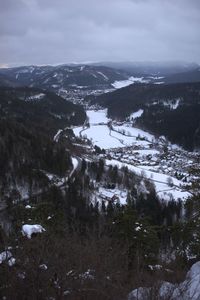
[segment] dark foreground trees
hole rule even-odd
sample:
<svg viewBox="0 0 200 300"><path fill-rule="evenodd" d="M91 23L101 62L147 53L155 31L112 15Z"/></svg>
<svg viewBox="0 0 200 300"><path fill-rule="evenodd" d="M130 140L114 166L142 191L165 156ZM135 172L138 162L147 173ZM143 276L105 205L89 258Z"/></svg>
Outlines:
<svg viewBox="0 0 200 300"><path fill-rule="evenodd" d="M195 256L195 260L199 260L199 236L198 231L200 227L196 221L188 222L180 221L180 204L172 201L167 204L158 201L152 186L150 186L150 192L146 195L138 194L134 186L139 179L126 172L126 180L120 180L123 171L112 168L106 169L103 162L89 166L84 163L79 173L68 180L66 187L61 190L55 185L37 199L29 199L31 208L27 209L24 203L13 204L9 208L9 214L12 220L13 231L9 237L0 232L0 253L6 250L10 251L15 259L15 263L10 266L9 257L0 263L0 299L13 300L32 300L89 299L116 300L127 299L127 295L134 289L141 286L153 286L161 280L166 280L172 283L182 281L185 274L188 262L187 254ZM117 202L105 201L101 203L88 201L90 193L95 187L89 181L97 177L98 172L103 182L104 178L106 186L125 184L131 187L129 191L127 205L121 205ZM41 224L46 231L36 235L29 239L23 236L21 230L23 224ZM113 172L118 175L113 179Z"/></svg>

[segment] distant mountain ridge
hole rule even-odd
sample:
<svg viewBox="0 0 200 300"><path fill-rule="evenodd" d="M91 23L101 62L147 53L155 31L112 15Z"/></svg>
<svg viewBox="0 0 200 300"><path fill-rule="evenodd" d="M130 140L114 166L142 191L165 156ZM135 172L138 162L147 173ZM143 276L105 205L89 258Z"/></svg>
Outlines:
<svg viewBox="0 0 200 300"><path fill-rule="evenodd" d="M196 82L200 82L200 67L198 67L193 70L192 70L185 72L173 74L169 76L166 76L164 80L166 84L175 83L179 83Z"/></svg>
<svg viewBox="0 0 200 300"><path fill-rule="evenodd" d="M147 82L152 83L162 83L167 84L171 83L192 82L200 82L200 65L196 63L176 62L172 62L167 62L109 62L97 63L94 65L98 66L105 65L111 67L115 69L120 69L132 74L134 76L139 77L143 77ZM159 79L157 81L156 77Z"/></svg>
<svg viewBox="0 0 200 300"><path fill-rule="evenodd" d="M185 63L181 62L177 63L169 62L170 63L152 62L117 62L104 62L102 63L81 64L79 65L74 64L53 66L24 66L4 69L0 69L0 86L8 86L15 87L20 86L35 87L56 92L63 90L100 90L113 89L113 83L115 82L128 80L132 76L136 78L136 82L139 80L148 83L166 84L170 83L187 82L196 82L200 81L200 65L193 63Z"/></svg>
<svg viewBox="0 0 200 300"><path fill-rule="evenodd" d="M0 69L0 86L8 85L11 86L20 86L35 87L44 89L48 90L57 91L60 89L88 89L100 89L111 88L112 86L111 84L115 81L128 79L131 75L127 72L118 70L103 66L81 65L61 65L57 66L28 66L13 68L4 69Z"/></svg>
<svg viewBox="0 0 200 300"><path fill-rule="evenodd" d="M125 70L130 73L135 74L152 75L168 76L171 75L178 73L182 73L192 71L198 69L200 65L196 63L191 63L179 61L175 61L159 62L160 61L154 62L149 61L151 62L146 61L146 62L123 61L121 62L104 62L94 63L93 65L97 66L101 66L103 65L116 69Z"/></svg>

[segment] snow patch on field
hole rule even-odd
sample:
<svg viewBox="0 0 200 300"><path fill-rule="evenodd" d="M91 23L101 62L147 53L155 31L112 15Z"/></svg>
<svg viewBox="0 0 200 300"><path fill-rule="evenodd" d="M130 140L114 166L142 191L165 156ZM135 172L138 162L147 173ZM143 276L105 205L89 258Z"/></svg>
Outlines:
<svg viewBox="0 0 200 300"><path fill-rule="evenodd" d="M130 76L128 80L116 81L113 83L112 82L112 86L116 89L122 88L130 85L136 82L139 83L148 83L149 81L144 79L143 77L138 77Z"/></svg>
<svg viewBox="0 0 200 300"><path fill-rule="evenodd" d="M72 158L73 170L75 170L78 166L78 162L77 158L73 157Z"/></svg>
<svg viewBox="0 0 200 300"><path fill-rule="evenodd" d="M13 266L15 263L15 258L13 258L12 253L9 251L7 250L0 253L0 264L4 263L2 262L7 262L9 266Z"/></svg>
<svg viewBox="0 0 200 300"><path fill-rule="evenodd" d="M143 115L144 110L143 109L139 109L139 110L135 112L130 115L130 120L135 120L137 118L141 117L142 113Z"/></svg>
<svg viewBox="0 0 200 300"><path fill-rule="evenodd" d="M22 226L22 232L23 236L25 236L30 239L31 239L32 235L32 234L37 233L41 233L45 231L46 231L42 226L37 224L33 225L26 224Z"/></svg>
<svg viewBox="0 0 200 300"><path fill-rule="evenodd" d="M150 134L147 132L138 128L129 126L127 125L124 125L120 126L113 126L114 129L119 132L124 132L125 135L136 138L136 137L145 138L149 141L150 141L155 138L154 137L152 134ZM126 139L126 136L122 135L121 136L122 139ZM112 134L113 136L113 131Z"/></svg>
<svg viewBox="0 0 200 300"><path fill-rule="evenodd" d="M26 209L30 209L33 208L29 205L26 205L25 208Z"/></svg>
<svg viewBox="0 0 200 300"><path fill-rule="evenodd" d="M158 81L160 82L154 82L154 84L164 84L164 82L162 81Z"/></svg>
<svg viewBox="0 0 200 300"><path fill-rule="evenodd" d="M33 95L26 98L26 101L40 100L44 98L45 94L43 93L38 93L40 94Z"/></svg>

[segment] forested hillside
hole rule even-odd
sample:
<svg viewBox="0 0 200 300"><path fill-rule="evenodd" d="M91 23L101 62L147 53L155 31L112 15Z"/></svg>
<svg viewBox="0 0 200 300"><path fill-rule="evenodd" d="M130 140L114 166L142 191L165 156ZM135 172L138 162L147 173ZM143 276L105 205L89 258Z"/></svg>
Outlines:
<svg viewBox="0 0 200 300"><path fill-rule="evenodd" d="M54 94L35 89L21 88L17 89L11 88L0 88L0 178L1 196L2 200L14 194L17 199L30 196L34 192L38 191L48 185L48 178L44 175L47 172L62 176L66 175L70 168L72 168L71 155L66 148L68 142L67 138L58 142L53 139L59 129L63 129L70 125L83 123L85 119L85 111L80 107L68 102ZM67 133L70 134L70 129Z"/></svg>
<svg viewBox="0 0 200 300"><path fill-rule="evenodd" d="M200 83L188 83L186 84L156 85L142 84L135 84L113 92L90 98L91 103L95 103L108 108L108 116L115 119L124 120L131 115L131 113L141 109L144 111L140 118L136 119L136 124L144 129L148 130L158 135L164 135L170 139L173 143L177 143L190 150L195 149L199 147L200 111Z"/></svg>
<svg viewBox="0 0 200 300"><path fill-rule="evenodd" d="M169 75L165 77L164 82L168 84L171 83L180 83L195 82L199 82L200 80L200 67L198 67L194 69L187 72L184 72L173 74L169 76Z"/></svg>
<svg viewBox="0 0 200 300"><path fill-rule="evenodd" d="M45 91L39 89L27 88L0 88L0 102L1 106L0 111L0 116L3 118L13 118L16 120L20 121L24 124L29 123L34 123L34 125L42 128L42 130L58 129L62 126L83 124L85 117L85 113L83 108L77 105L71 103L51 92Z"/></svg>
<svg viewBox="0 0 200 300"><path fill-rule="evenodd" d="M200 103L193 103L189 104L181 104L175 109L170 109L170 106L158 104L151 106L145 108L144 112L140 118L138 118L136 122L137 126L144 128L152 132L157 135L163 135L169 139L173 143L179 144L186 149L191 151L194 150L198 150L200 147Z"/></svg>
<svg viewBox="0 0 200 300"><path fill-rule="evenodd" d="M131 75L126 71L122 71L114 69L104 66L98 66L79 64L81 65L72 64L68 65L48 66L28 66L13 68L4 69L0 69L0 86L21 86L34 87L56 91L60 89L83 89L81 88L90 89L94 89L111 88L112 83L117 80L123 80L127 79Z"/></svg>

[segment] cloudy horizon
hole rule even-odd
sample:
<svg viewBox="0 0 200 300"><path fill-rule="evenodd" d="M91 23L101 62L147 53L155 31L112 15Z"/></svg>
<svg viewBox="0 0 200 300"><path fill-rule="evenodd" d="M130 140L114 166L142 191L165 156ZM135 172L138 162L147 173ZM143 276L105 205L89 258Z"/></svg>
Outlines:
<svg viewBox="0 0 200 300"><path fill-rule="evenodd" d="M73 62L128 61L184 61L200 63L200 2L196 0L189 1L185 0L103 0L99 1L91 0L56 0L7 0L0 3L0 36L1 40L0 61L0 67L38 64L36 65L57 64L63 64Z"/></svg>

